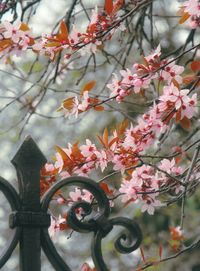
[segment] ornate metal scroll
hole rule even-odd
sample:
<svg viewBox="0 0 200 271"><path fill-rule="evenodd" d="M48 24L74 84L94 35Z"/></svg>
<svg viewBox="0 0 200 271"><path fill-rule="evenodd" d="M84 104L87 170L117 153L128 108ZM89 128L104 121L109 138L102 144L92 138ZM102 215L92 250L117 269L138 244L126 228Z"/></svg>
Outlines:
<svg viewBox="0 0 200 271"><path fill-rule="evenodd" d="M19 195L16 191L6 180L0 177L0 189L7 199L11 207L12 211L10 215L10 226L13 230L13 234L10 239L7 247L2 253L0 257L0 268L7 262L18 242L20 245L20 271L41 271L41 247L56 271L71 271L70 267L68 266L58 253L48 233L48 228L50 225L50 217L48 213L49 205L55 193L60 189L66 186L77 186L87 190L93 195L95 204L95 211L92 204L84 201L79 201L73 204L68 213L67 222L73 230L81 233L93 232L93 239L91 247L91 253L95 266L98 271L108 271L108 268L103 259L102 252L102 241L115 226L123 226L126 230L115 240L115 247L119 253L130 253L138 248L142 240L142 233L137 223L127 218L120 217L109 219L110 211L110 206L109 201L106 195L99 185L94 181L84 177L72 177L56 182L46 193L40 201L40 169L47 161L33 140L29 136L24 142L15 156L12 161L17 171L19 188ZM88 219L80 220L77 216L77 209L83 209L85 215ZM132 240L130 241L130 235Z"/></svg>

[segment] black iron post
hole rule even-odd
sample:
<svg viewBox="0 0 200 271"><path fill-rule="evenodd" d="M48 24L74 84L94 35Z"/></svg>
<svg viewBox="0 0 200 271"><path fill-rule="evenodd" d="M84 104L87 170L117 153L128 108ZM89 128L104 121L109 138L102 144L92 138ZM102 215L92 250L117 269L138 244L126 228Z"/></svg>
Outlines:
<svg viewBox="0 0 200 271"><path fill-rule="evenodd" d="M40 224L42 219L42 215L40 212L40 171L41 167L45 164L46 160L45 158L33 140L28 136L12 160L12 162L16 169L18 177L19 189L19 193L21 202L21 206L20 210L12 215L11 220L12 227L17 226L22 226L22 231L20 241L20 271L41 271L41 252L40 229Z"/></svg>

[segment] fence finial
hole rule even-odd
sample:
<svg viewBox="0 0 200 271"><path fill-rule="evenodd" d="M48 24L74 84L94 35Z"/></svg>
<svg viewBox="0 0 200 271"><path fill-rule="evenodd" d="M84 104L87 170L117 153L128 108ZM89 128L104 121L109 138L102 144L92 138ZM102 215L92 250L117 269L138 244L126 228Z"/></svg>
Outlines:
<svg viewBox="0 0 200 271"><path fill-rule="evenodd" d="M45 157L35 142L31 137L32 136L27 136L15 155L11 161L14 166L17 167L21 167L19 168L26 166L37 167L35 166L39 167L43 166L46 162L46 158Z"/></svg>

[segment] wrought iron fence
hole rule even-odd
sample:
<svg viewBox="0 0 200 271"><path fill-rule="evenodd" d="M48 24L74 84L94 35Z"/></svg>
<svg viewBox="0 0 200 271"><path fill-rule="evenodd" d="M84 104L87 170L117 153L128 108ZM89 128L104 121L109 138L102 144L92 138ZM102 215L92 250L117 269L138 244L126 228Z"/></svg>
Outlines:
<svg viewBox="0 0 200 271"><path fill-rule="evenodd" d="M48 213L48 208L54 194L63 187L74 185L87 190L92 193L98 207L95 215L87 221L78 219L76 210L81 207L86 215L91 215L93 209L90 203L79 201L72 205L67 216L67 222L73 230L81 233L93 232L93 238L91 246L91 255L97 271L108 271L109 269L103 259L101 244L102 241L113 228L113 226L118 225L123 227L127 230L119 236L115 242L115 248L121 253L129 253L135 250L139 247L142 240L142 233L137 223L127 218L121 217L113 218L109 219L110 211L109 201L105 193L97 183L90 179L83 177L70 177L57 182L48 190L42 198L40 198L40 170L46 162L46 159L31 137L27 137L12 160L12 162L16 169L18 178L19 194L15 189L8 181L0 177L0 189L7 199L11 207L12 211L9 218L9 227L13 230L9 240L7 246L0 256L0 269L7 262L18 243L20 252L20 271L41 271L41 248L43 250L56 271L70 271L70 268L61 257L58 253L48 233L48 228L50 225L50 216ZM132 235L132 242L129 244L124 243L128 235Z"/></svg>

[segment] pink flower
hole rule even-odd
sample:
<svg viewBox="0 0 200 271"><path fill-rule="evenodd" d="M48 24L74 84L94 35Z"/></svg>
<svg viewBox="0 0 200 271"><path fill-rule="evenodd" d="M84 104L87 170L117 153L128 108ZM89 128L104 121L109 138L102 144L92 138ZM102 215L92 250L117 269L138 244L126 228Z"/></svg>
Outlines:
<svg viewBox="0 0 200 271"><path fill-rule="evenodd" d="M169 86L165 86L163 89L164 94L158 99L161 100L161 104L163 107L162 103L164 103L166 108L167 108L167 102L173 102L176 109L176 110L180 109L183 104L187 104L190 100L188 96L186 95L190 92L189 91L188 89L184 89L180 90L175 86L172 84ZM159 106L157 107L160 107L160 103Z"/></svg>
<svg viewBox="0 0 200 271"><path fill-rule="evenodd" d="M158 47L150 54L151 55L145 56L145 58L148 62L152 60L154 61L158 59L160 57L161 53L161 47L159 43Z"/></svg>
<svg viewBox="0 0 200 271"><path fill-rule="evenodd" d="M96 163L96 167L100 167L102 172L104 171L107 166L108 162L107 156L105 151L103 150L99 151L96 151L94 152L97 158Z"/></svg>
<svg viewBox="0 0 200 271"><path fill-rule="evenodd" d="M126 155L124 154L118 154L114 155L114 156L112 161L114 165L113 169L116 171L121 171L122 175L125 171L126 167Z"/></svg>
<svg viewBox="0 0 200 271"><path fill-rule="evenodd" d="M92 10L91 15L90 25L96 24L98 21L98 8L96 5L95 9Z"/></svg>
<svg viewBox="0 0 200 271"><path fill-rule="evenodd" d="M94 167L94 162L88 162L86 163L81 167L75 170L74 173L80 176L83 176L87 177L88 175Z"/></svg>
<svg viewBox="0 0 200 271"><path fill-rule="evenodd" d="M60 224L62 224L66 223L66 219L61 217L61 216L60 214L58 218L53 218L51 215L51 224L48 230L49 232L50 237L53 238L57 235L56 234L60 231Z"/></svg>
<svg viewBox="0 0 200 271"><path fill-rule="evenodd" d="M184 8L185 12L187 12L192 16L200 16L200 4L199 0L190 0L185 2L184 3Z"/></svg>
<svg viewBox="0 0 200 271"><path fill-rule="evenodd" d="M112 81L109 85L108 83L107 86L111 91L110 97L113 97L119 94L119 93L122 89L120 85L120 82L116 74L114 72L113 75Z"/></svg>
<svg viewBox="0 0 200 271"><path fill-rule="evenodd" d="M163 89L164 92L163 95L159 97L160 102L161 101L158 105L159 110L167 110L169 101L174 106L176 110L180 110L181 115L181 119L185 118L183 117L188 117L186 118L191 119L194 115L197 110L196 106L197 102L197 96L195 93L191 98L187 95L189 94L189 90L188 89L184 89L180 90L172 84L169 86L165 86Z"/></svg>
<svg viewBox="0 0 200 271"><path fill-rule="evenodd" d="M175 165L175 161L174 157L171 161L168 159L164 159L162 160L160 165L159 166L160 169L168 173L169 174L171 173L172 169Z"/></svg>
<svg viewBox="0 0 200 271"><path fill-rule="evenodd" d="M49 163L46 163L45 166L45 170L48 172L54 171L55 169L54 165Z"/></svg>
<svg viewBox="0 0 200 271"><path fill-rule="evenodd" d="M194 116L197 111L197 106L196 108L197 102L197 95L196 93L194 94L193 95L188 102L182 105L181 116L181 118L186 117L189 119L190 119Z"/></svg>
<svg viewBox="0 0 200 271"><path fill-rule="evenodd" d="M119 188L119 192L123 194L122 197L122 202L126 202L130 200L131 200L135 201L137 198L137 191L136 186L135 188L130 180L128 180L124 179L122 183L121 182L121 187Z"/></svg>
<svg viewBox="0 0 200 271"><path fill-rule="evenodd" d="M71 176L68 172L64 170L65 171L61 171L59 175L61 178L62 179L67 178Z"/></svg>
<svg viewBox="0 0 200 271"><path fill-rule="evenodd" d="M133 79L133 75L132 72L128 69L124 70L121 70L120 73L121 74L123 78L122 80L122 84L128 85L126 84L130 85L132 82L134 78Z"/></svg>
<svg viewBox="0 0 200 271"><path fill-rule="evenodd" d="M93 143L88 139L86 139L86 145L84 145L80 146L80 148L81 152L84 157L88 157L92 156L97 149L96 148L95 144L91 144Z"/></svg>
<svg viewBox="0 0 200 271"><path fill-rule="evenodd" d="M92 201L93 197L91 193L87 190L83 189L82 191L81 189L76 187L74 193L72 190L69 194L70 198L72 201L73 202L81 201L85 201L90 203ZM69 205L71 205L70 203Z"/></svg>
<svg viewBox="0 0 200 271"><path fill-rule="evenodd" d="M75 96L73 100L72 107L69 108L63 107L63 104L62 107L64 114L64 116L67 117L75 115L76 119L78 117L79 111L79 104L80 104L77 96Z"/></svg>
<svg viewBox="0 0 200 271"><path fill-rule="evenodd" d="M76 44L80 41L80 39L81 33L77 31L76 27L74 24L72 27L72 31L71 31L69 39L70 39L70 43L71 45Z"/></svg>
<svg viewBox="0 0 200 271"><path fill-rule="evenodd" d="M75 189L74 193L73 191L69 193L69 195L72 201L74 202L82 200L82 193L80 188L75 188Z"/></svg>
<svg viewBox="0 0 200 271"><path fill-rule="evenodd" d="M184 69L184 67L183 66L175 65L174 61L173 63L171 63L165 67L163 71L161 73L161 77L168 82L169 85L171 83L174 78L179 84L182 83L182 77L179 75L183 73Z"/></svg>
<svg viewBox="0 0 200 271"><path fill-rule="evenodd" d="M8 39L11 38L13 42L18 43L20 39L21 36L24 35L24 32L20 30L21 22L16 23L16 25L15 26L10 23L11 22L5 21L3 24L3 25L5 29L4 34L3 32L4 38Z"/></svg>
<svg viewBox="0 0 200 271"><path fill-rule="evenodd" d="M148 196L146 200L145 200L143 205L142 206L141 211L143 212L148 211L146 212L150 215L153 215L155 211L156 206L157 207L160 207L164 205L160 202L161 201L155 199L152 197Z"/></svg>
<svg viewBox="0 0 200 271"><path fill-rule="evenodd" d="M90 97L89 99L88 91L85 91L83 94L82 100L78 105L78 110L82 111L86 111L88 109L89 105Z"/></svg>
<svg viewBox="0 0 200 271"><path fill-rule="evenodd" d="M132 123L130 128L126 130L125 134L126 136L122 145L126 150L130 149L135 150L137 149L136 142L135 143L135 138L133 137L134 129L132 125Z"/></svg>
<svg viewBox="0 0 200 271"><path fill-rule="evenodd" d="M183 173L183 169L179 166L176 166L174 157L171 161L168 159L163 159L160 164L159 167L162 170L168 173L168 174L172 174L179 175Z"/></svg>
<svg viewBox="0 0 200 271"><path fill-rule="evenodd" d="M62 156L61 157L60 153L57 152L55 155L56 156L56 160L55 165L54 165L57 170L58 168L58 172L59 174L62 170L64 165L64 162Z"/></svg>
<svg viewBox="0 0 200 271"><path fill-rule="evenodd" d="M198 16L191 16L190 19L189 24L190 22L190 27L193 29L197 29L195 28L200 27L200 16L196 17Z"/></svg>

